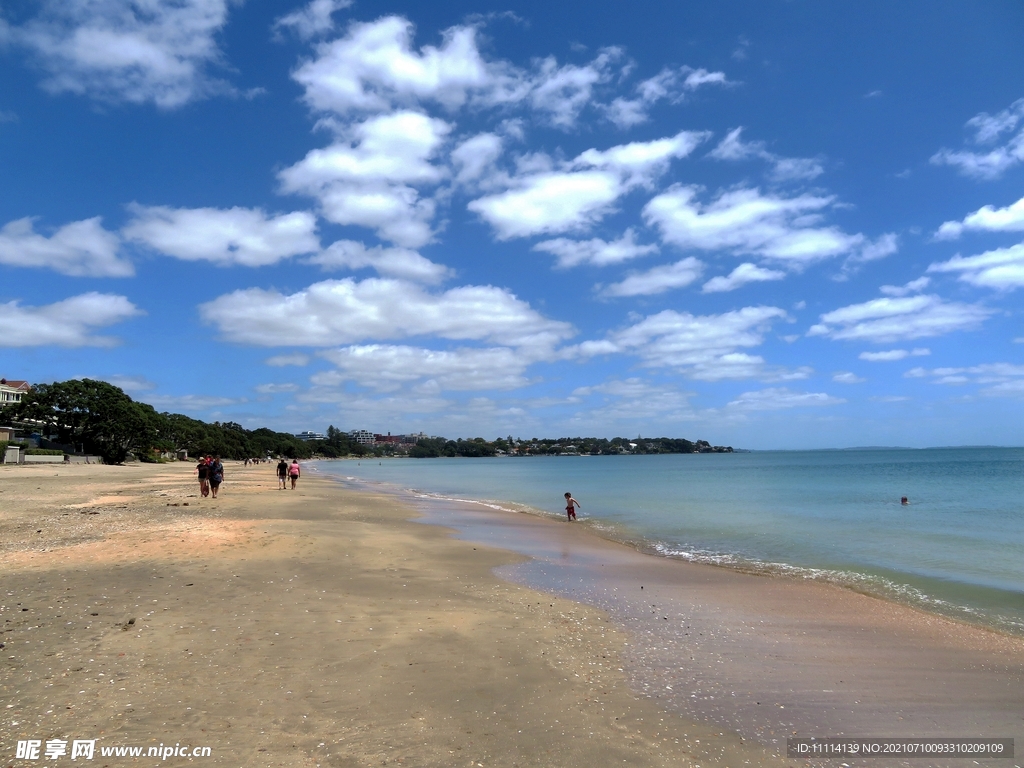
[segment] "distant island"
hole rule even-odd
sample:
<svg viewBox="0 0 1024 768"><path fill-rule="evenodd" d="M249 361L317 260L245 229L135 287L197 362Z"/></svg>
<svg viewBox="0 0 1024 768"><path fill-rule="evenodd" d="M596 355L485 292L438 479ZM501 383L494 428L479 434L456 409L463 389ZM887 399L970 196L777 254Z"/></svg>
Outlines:
<svg viewBox="0 0 1024 768"><path fill-rule="evenodd" d="M733 448L729 446L713 446L705 440L692 441L681 438L621 438L571 437L522 440L509 437L492 441L476 438L469 440L449 440L442 437L422 438L408 448L408 456L415 458L426 458L468 456L529 456L618 455L700 453L733 453Z"/></svg>

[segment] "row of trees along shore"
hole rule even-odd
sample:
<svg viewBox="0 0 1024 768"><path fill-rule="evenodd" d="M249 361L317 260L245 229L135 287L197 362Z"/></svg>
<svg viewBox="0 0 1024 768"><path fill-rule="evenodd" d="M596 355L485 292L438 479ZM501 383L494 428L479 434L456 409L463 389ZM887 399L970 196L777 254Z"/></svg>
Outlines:
<svg viewBox="0 0 1024 768"><path fill-rule="evenodd" d="M524 455L658 453L732 452L731 448L710 445L705 441L664 438L573 438L516 440L512 438L487 441L482 438L451 440L442 437L422 438L413 445L391 443L372 447L356 443L348 434L330 425L325 440L302 441L293 435L264 428L249 430L234 422L206 423L183 415L157 411L150 405L135 401L121 389L104 381L84 379L35 385L19 402L0 408L0 423L19 425L22 429L56 439L42 447L62 447L66 452L99 455L105 463L119 464L132 456L147 462L185 450L190 456L215 455L231 459L276 456L301 459L324 457L408 455L415 458L493 456L503 452Z"/></svg>

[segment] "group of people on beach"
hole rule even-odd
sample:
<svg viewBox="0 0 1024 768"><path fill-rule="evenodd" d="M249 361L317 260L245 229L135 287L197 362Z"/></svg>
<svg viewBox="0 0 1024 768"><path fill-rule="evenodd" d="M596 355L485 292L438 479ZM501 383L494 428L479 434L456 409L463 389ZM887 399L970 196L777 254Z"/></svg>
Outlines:
<svg viewBox="0 0 1024 768"><path fill-rule="evenodd" d="M291 464L289 465L284 458L281 458L277 467L277 474L279 482L279 489L285 489L289 478L291 482L291 489L295 489L296 485L301 473L300 466L297 459L293 459Z"/></svg>
<svg viewBox="0 0 1024 768"><path fill-rule="evenodd" d="M208 456L200 459L196 469L202 497L208 497L217 498L218 492L224 476L224 468L219 456Z"/></svg>

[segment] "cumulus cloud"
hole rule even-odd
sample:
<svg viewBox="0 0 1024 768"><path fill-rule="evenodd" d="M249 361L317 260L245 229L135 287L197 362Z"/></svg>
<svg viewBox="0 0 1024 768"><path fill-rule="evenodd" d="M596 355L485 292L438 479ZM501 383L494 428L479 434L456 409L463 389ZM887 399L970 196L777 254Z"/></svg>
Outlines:
<svg viewBox="0 0 1024 768"><path fill-rule="evenodd" d="M557 257L557 267L570 268L584 263L601 266L619 263L659 251L657 244L642 245L636 242L636 231L629 227L618 240L608 241L596 238L582 241L560 238L540 242L534 246L532 250L550 253Z"/></svg>
<svg viewBox="0 0 1024 768"><path fill-rule="evenodd" d="M458 184L468 185L492 174L495 161L500 157L503 151L503 142L501 137L495 133L485 132L472 137L460 143L451 153L451 159L457 171L455 179Z"/></svg>
<svg viewBox="0 0 1024 768"><path fill-rule="evenodd" d="M784 279L785 272L759 267L751 263L743 263L735 268L728 276L716 276L703 285L702 292L707 293L732 291L742 286L753 282L774 281Z"/></svg>
<svg viewBox="0 0 1024 768"><path fill-rule="evenodd" d="M664 241L684 249L719 250L755 255L797 267L856 250L866 241L862 234L849 235L834 227L815 226L820 220L820 212L834 204L835 198L806 194L789 198L763 194L757 189L743 188L722 193L711 204L703 205L697 199L700 189L695 186L674 185L648 202L642 212L647 223L658 228Z"/></svg>
<svg viewBox="0 0 1024 768"><path fill-rule="evenodd" d="M684 131L672 137L616 146L604 151L589 149L555 171L545 168L547 158L531 158L542 170L521 173L509 180L510 190L473 200L467 206L494 227L500 240L540 234L555 234L588 228L612 211L616 200L636 187L648 187L665 172L673 159L685 157L706 137L705 133Z"/></svg>
<svg viewBox="0 0 1024 768"><path fill-rule="evenodd" d="M319 200L323 217L337 224L363 226L375 230L379 237L407 248L418 248L431 240L430 223L436 209L432 199L421 199L416 186L435 185L445 177L447 171L430 163L450 130L450 126L443 121L412 111L400 111L368 119L348 129L345 138L324 149L313 150L301 161L279 173L282 192L308 195Z"/></svg>
<svg viewBox="0 0 1024 768"><path fill-rule="evenodd" d="M189 261L209 261L222 266L240 265L254 267L269 265L292 256L318 251L320 246L316 233L316 219L309 211L269 216L260 209L233 208L229 209L202 208L186 209L133 204L128 207L134 218L121 230L125 238L142 244L162 254Z"/></svg>
<svg viewBox="0 0 1024 768"><path fill-rule="evenodd" d="M741 135L743 128L739 127L729 132L723 140L708 155L715 159L729 161L739 161L751 159L761 159L771 164L772 168L770 175L773 180L778 182L801 180L811 180L825 172L820 160L812 158L789 158L777 155L767 150L764 141L743 142Z"/></svg>
<svg viewBox="0 0 1024 768"><path fill-rule="evenodd" d="M209 66L221 63L223 57L215 38L227 21L230 0L179 0L175 2L124 2L120 0L45 0L38 15L21 25L7 28L9 39L34 53L38 66L47 74L42 86L53 93L70 92L108 102L151 103L168 110L215 92L231 91L229 85L209 75Z"/></svg>
<svg viewBox="0 0 1024 768"><path fill-rule="evenodd" d="M384 112L394 108L429 102L453 110L469 102L480 106L525 105L539 113L545 121L559 128L573 127L582 109L592 102L594 87L611 79L614 63L623 55L620 48L603 49L588 65L560 64L551 56L536 60L531 70L523 70L503 61L486 61L478 48L476 27L469 25L455 26L443 32L441 46L426 45L416 51L413 43L414 25L400 16L388 16L369 23L352 23L342 38L316 46L316 57L300 66L292 76L305 88L305 99L313 109L347 115L356 112Z"/></svg>
<svg viewBox="0 0 1024 768"><path fill-rule="evenodd" d="M825 393L797 392L792 391L787 388L769 388L764 390L741 393L735 400L728 403L727 408L740 411L755 411L778 410L800 407L827 406L845 403L845 399L831 396Z"/></svg>
<svg viewBox="0 0 1024 768"><path fill-rule="evenodd" d="M373 278L359 282L350 279L322 281L290 295L257 288L235 291L200 306L201 317L217 327L226 341L259 346L304 346L323 347L367 341L383 341L420 336L434 336L454 340L474 340L533 350L533 354L543 355L574 332L570 324L546 319L508 291L490 286L461 286L442 293L429 293L418 285L401 280Z"/></svg>
<svg viewBox="0 0 1024 768"><path fill-rule="evenodd" d="M1010 247L991 250L975 256L965 257L958 255L945 262L934 263L928 267L928 273L959 273L959 280L977 286L1006 291L1010 291L1024 286L1024 242Z"/></svg>
<svg viewBox="0 0 1024 768"><path fill-rule="evenodd" d="M355 111L385 111L395 106L427 99L453 109L465 103L468 91L486 88L500 73L490 71L477 49L475 28L470 26L454 27L444 32L442 46L425 46L419 51L414 50L412 43L414 28L412 22L397 16L389 16L370 23L352 23L344 37L317 46L315 58L299 67L293 76L305 89L305 100L314 109L345 114Z"/></svg>
<svg viewBox="0 0 1024 768"><path fill-rule="evenodd" d="M950 240L959 238L964 230L977 231L1006 232L1013 232L1024 231L1024 197L1010 205L999 209L991 205L987 205L968 215L961 221L947 221L942 224L934 236L939 240Z"/></svg>
<svg viewBox="0 0 1024 768"><path fill-rule="evenodd" d="M677 69L665 68L653 77L643 81L636 86L633 98L616 98L605 109L608 119L620 128L627 129L647 121L650 107L660 100L667 100L673 103L682 101L686 93L694 91L705 85L732 85L723 72L711 72L705 69L695 69L685 66Z"/></svg>
<svg viewBox="0 0 1024 768"><path fill-rule="evenodd" d="M384 391L420 384L436 385L437 391L509 390L521 387L529 383L523 374L531 361L516 350L505 347L487 348L459 348L451 350L436 350L410 346L373 344L349 346L321 352L320 356L334 364L337 369L314 375L312 383L319 386L337 386L348 380L368 388Z"/></svg>
<svg viewBox="0 0 1024 768"><path fill-rule="evenodd" d="M936 295L919 295L910 297L894 298L887 297L849 306L821 315L821 322L809 328L808 336L823 336L836 340L857 340L881 343L942 335L957 331L976 330L994 311L979 305L945 301Z"/></svg>
<svg viewBox="0 0 1024 768"><path fill-rule="evenodd" d="M70 276L109 277L125 277L135 274L132 263L119 257L120 240L117 235L103 229L100 216L64 225L49 237L34 232L33 218L23 218L7 223L0 231L0 263L9 266L45 268Z"/></svg>
<svg viewBox="0 0 1024 768"><path fill-rule="evenodd" d="M974 133L971 140L974 145L991 148L977 151L965 150L956 151L943 148L930 159L933 164L954 166L964 175L983 180L997 179L1007 170L1024 160L1024 99L1018 99L1007 109L994 115L983 112L970 119L965 126Z"/></svg>
<svg viewBox="0 0 1024 768"><path fill-rule="evenodd" d="M306 5L275 20L272 28L277 34L286 29L290 30L301 39L305 40L324 35L334 30L335 23L332 17L334 13L352 5L352 0L313 0Z"/></svg>
<svg viewBox="0 0 1024 768"><path fill-rule="evenodd" d="M386 248L379 246L368 248L362 242L346 240L342 240L334 243L323 251L308 259L309 263L317 265L326 271L344 269L353 270L370 267L382 275L427 283L437 283L449 276L452 272L445 266L432 262L413 250L398 248Z"/></svg>
<svg viewBox="0 0 1024 768"><path fill-rule="evenodd" d="M648 317L625 329L611 334L604 340L583 342L574 349L582 356L617 353L637 355L646 366L674 368L693 378L710 381L756 377L764 375L785 376L784 372L770 371L761 357L747 354L738 350L759 346L775 320L788 318L787 313L780 308L760 306L746 308L718 315L695 316L688 313L666 310ZM796 378L804 377L807 372L797 372Z"/></svg>
<svg viewBox="0 0 1024 768"><path fill-rule="evenodd" d="M859 354L859 359L871 362L888 362L902 360L909 356L926 356L931 354L930 349L926 348L915 348L909 351L904 349L897 349L875 352L863 352Z"/></svg>
<svg viewBox="0 0 1024 768"><path fill-rule="evenodd" d="M0 304L0 347L60 346L65 347L109 347L120 343L116 338L92 335L96 329L112 325L144 313L124 296L90 292L45 306L25 307L16 301Z"/></svg>
<svg viewBox="0 0 1024 768"><path fill-rule="evenodd" d="M623 281L607 286L602 292L603 296L622 297L644 295L653 295L689 285L699 278L704 268L704 263L693 257L687 257L675 263L656 267L641 273L630 274Z"/></svg>

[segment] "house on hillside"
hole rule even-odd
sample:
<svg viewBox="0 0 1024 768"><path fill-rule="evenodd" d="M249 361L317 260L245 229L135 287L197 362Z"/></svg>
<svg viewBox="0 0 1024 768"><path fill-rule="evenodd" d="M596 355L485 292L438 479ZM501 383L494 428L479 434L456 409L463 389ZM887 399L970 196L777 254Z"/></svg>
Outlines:
<svg viewBox="0 0 1024 768"><path fill-rule="evenodd" d="M24 394L30 391L31 387L27 381L19 380L9 380L5 378L0 378L0 407L13 403L20 402Z"/></svg>

